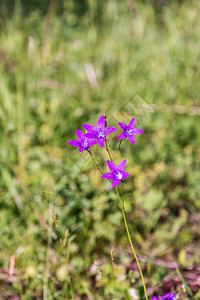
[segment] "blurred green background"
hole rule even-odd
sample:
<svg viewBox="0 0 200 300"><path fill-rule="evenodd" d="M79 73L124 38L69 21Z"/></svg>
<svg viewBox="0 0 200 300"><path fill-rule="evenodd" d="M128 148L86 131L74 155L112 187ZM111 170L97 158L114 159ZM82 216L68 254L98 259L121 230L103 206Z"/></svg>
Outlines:
<svg viewBox="0 0 200 300"><path fill-rule="evenodd" d="M106 181L102 179L94 167L88 153L81 153L66 143L75 137L75 129L81 129L84 123L95 125L98 118L106 112L109 126L118 126L117 121L128 123L132 118L136 117L136 126L144 130L143 135L138 135L134 146L125 141L117 155L118 144L115 133L109 136L109 141L116 164L127 158L126 171L132 175L126 181L124 187L126 195L125 205L131 233L144 273L149 295L176 292L178 299L193 299L183 286L183 282L176 270L175 262L193 294L199 300L200 272L199 247L200 207L199 163L200 159L200 84L200 41L199 37L200 21L200 1L174 1L66 0L24 1L3 0L0 4L0 184L0 299L144 299L141 280L129 246L117 197ZM95 156L102 169L107 172L106 160L108 159L106 151L94 146Z"/></svg>

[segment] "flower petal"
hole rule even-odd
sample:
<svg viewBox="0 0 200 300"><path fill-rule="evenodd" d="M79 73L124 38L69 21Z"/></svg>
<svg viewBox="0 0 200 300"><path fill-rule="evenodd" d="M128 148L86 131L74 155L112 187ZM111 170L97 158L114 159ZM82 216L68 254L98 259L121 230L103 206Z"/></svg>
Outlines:
<svg viewBox="0 0 200 300"><path fill-rule="evenodd" d="M78 129L77 128L76 133L77 137L80 142L83 140L84 140L84 135L82 131Z"/></svg>
<svg viewBox="0 0 200 300"><path fill-rule="evenodd" d="M83 135L88 139L97 139L97 135L93 133L87 133Z"/></svg>
<svg viewBox="0 0 200 300"><path fill-rule="evenodd" d="M97 141L98 145L102 148L103 148L105 141L105 137L101 137L103 138L98 138Z"/></svg>
<svg viewBox="0 0 200 300"><path fill-rule="evenodd" d="M122 175L122 179L124 179L130 176L127 172L123 172Z"/></svg>
<svg viewBox="0 0 200 300"><path fill-rule="evenodd" d="M173 293L169 293L167 294L166 294L162 296L161 295L161 300L175 300L176 298L174 294Z"/></svg>
<svg viewBox="0 0 200 300"><path fill-rule="evenodd" d="M101 116L97 122L97 129L103 130L106 124L105 117L103 116Z"/></svg>
<svg viewBox="0 0 200 300"><path fill-rule="evenodd" d="M113 184L113 188L117 188L116 187L120 182L122 180L118 179L114 179L112 183Z"/></svg>
<svg viewBox="0 0 200 300"><path fill-rule="evenodd" d="M120 122L118 122L119 125L122 129L123 130L125 131L126 130L128 126L124 123Z"/></svg>
<svg viewBox="0 0 200 300"><path fill-rule="evenodd" d="M133 134L132 136L128 136L129 141L134 145L135 143L135 138Z"/></svg>
<svg viewBox="0 0 200 300"><path fill-rule="evenodd" d="M143 130L138 128L134 128L133 131L134 136L135 135L140 134L144 132Z"/></svg>
<svg viewBox="0 0 200 300"><path fill-rule="evenodd" d="M93 133L98 132L96 127L92 125L87 124L83 124L82 127L88 132Z"/></svg>
<svg viewBox="0 0 200 300"><path fill-rule="evenodd" d="M88 140L88 146L92 146L98 143L97 142L97 141L92 140Z"/></svg>
<svg viewBox="0 0 200 300"><path fill-rule="evenodd" d="M86 146L88 147L80 147L79 150L80 152L84 152L83 151L88 149L90 147Z"/></svg>
<svg viewBox="0 0 200 300"><path fill-rule="evenodd" d="M114 177L113 173L107 173L103 175L100 177L112 180L114 179Z"/></svg>
<svg viewBox="0 0 200 300"><path fill-rule="evenodd" d="M117 130L116 128L112 127L106 127L104 131L106 136L111 133Z"/></svg>
<svg viewBox="0 0 200 300"><path fill-rule="evenodd" d="M118 140L125 139L127 136L123 131L117 138Z"/></svg>
<svg viewBox="0 0 200 300"><path fill-rule="evenodd" d="M128 129L134 128L135 124L135 120L136 121L134 117L130 122L128 126Z"/></svg>
<svg viewBox="0 0 200 300"><path fill-rule="evenodd" d="M72 140L67 143L67 144L71 145L75 147L80 147L81 145L82 144L78 141L76 140Z"/></svg>
<svg viewBox="0 0 200 300"><path fill-rule="evenodd" d="M108 166L111 172L116 172L117 170L117 166L112 162L108 160L107 163Z"/></svg>
<svg viewBox="0 0 200 300"><path fill-rule="evenodd" d="M123 160L123 162L122 160L118 166L118 170L123 171L125 167L126 161L127 160Z"/></svg>
<svg viewBox="0 0 200 300"><path fill-rule="evenodd" d="M150 300L160 300L155 296L154 296L150 298L152 299Z"/></svg>

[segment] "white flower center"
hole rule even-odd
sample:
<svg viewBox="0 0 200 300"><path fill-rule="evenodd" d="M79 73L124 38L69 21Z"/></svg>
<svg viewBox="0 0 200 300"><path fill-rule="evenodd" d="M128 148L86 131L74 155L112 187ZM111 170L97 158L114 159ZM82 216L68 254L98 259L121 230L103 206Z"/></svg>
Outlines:
<svg viewBox="0 0 200 300"><path fill-rule="evenodd" d="M122 179L122 174L120 172L116 174L116 179Z"/></svg>
<svg viewBox="0 0 200 300"><path fill-rule="evenodd" d="M87 147L88 145L88 141L86 139L83 144L82 143L83 147Z"/></svg>
<svg viewBox="0 0 200 300"><path fill-rule="evenodd" d="M133 130L131 129L127 130L126 129L125 133L128 137L129 136L133 134Z"/></svg>
<svg viewBox="0 0 200 300"><path fill-rule="evenodd" d="M103 132L99 132L98 137L99 138L105 137L105 133Z"/></svg>

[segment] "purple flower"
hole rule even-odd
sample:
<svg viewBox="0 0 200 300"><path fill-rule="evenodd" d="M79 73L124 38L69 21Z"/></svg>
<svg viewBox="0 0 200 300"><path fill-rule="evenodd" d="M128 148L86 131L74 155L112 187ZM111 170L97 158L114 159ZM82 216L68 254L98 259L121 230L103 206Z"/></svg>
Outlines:
<svg viewBox="0 0 200 300"><path fill-rule="evenodd" d="M107 161L107 164L111 172L112 173L107 173L101 176L103 178L110 179L108 180L113 180L112 185L113 183L113 188L117 188L116 187L120 182L122 180L128 177L129 177L129 175L128 173L123 171L125 167L126 161L127 160L123 160L118 166L118 167L112 162L111 161Z"/></svg>
<svg viewBox="0 0 200 300"><path fill-rule="evenodd" d="M73 140L68 142L69 145L71 145L75 147L79 147L79 151L81 152L85 150L88 150L90 146L91 146L97 143L97 142L87 138L83 133L82 131L77 129L76 132L76 133L78 140Z"/></svg>
<svg viewBox="0 0 200 300"><path fill-rule="evenodd" d="M87 132L85 135L87 138L92 139L96 139L98 144L101 148L103 148L106 138L106 136L112 132L116 131L117 129L113 127L105 127L106 125L105 117L103 116L101 116L97 122L97 127L94 127L96 126L86 124L82 125L83 127Z"/></svg>
<svg viewBox="0 0 200 300"><path fill-rule="evenodd" d="M135 118L134 118L130 121L129 125L127 125L124 123L120 122L118 123L121 128L122 128L123 132L118 136L118 140L124 139L128 137L129 141L133 144L135 144L135 139L134 135L140 134L143 133L143 130L138 128L134 128L135 124Z"/></svg>
<svg viewBox="0 0 200 300"><path fill-rule="evenodd" d="M152 297L151 300L175 300L176 298L176 297L173 293L170 293L166 294L162 296L159 298L158 298L155 296Z"/></svg>

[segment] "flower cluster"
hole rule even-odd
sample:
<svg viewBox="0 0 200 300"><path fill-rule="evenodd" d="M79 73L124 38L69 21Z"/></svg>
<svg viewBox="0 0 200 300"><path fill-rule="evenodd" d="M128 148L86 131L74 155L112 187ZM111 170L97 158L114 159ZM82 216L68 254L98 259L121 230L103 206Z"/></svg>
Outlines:
<svg viewBox="0 0 200 300"><path fill-rule="evenodd" d="M107 127L105 116L101 116L97 122L96 127L92 125L85 124L81 126L87 131L85 134L80 130L76 129L77 140L73 140L68 142L68 144L79 148L80 153L85 150L89 151L90 147L96 144L103 148L106 141L106 137L111 133L118 129L114 127ZM107 161L108 166L111 172L105 174L101 177L107 179L112 180L113 187L116 188L119 183L124 179L130 176L128 173L124 171L126 160L124 160L117 166L111 161ZM135 124L135 118L133 118L127 126L125 123L120 122L117 124L122 128L123 132L118 135L117 139L120 140L128 138L128 139L134 146L135 142L135 137L133 136L143 133L143 130L138 128L134 128Z"/></svg>
<svg viewBox="0 0 200 300"><path fill-rule="evenodd" d="M120 203L123 214L125 226L130 244L133 251L134 256L137 262L143 282L143 284L146 300L148 300L148 298L144 280L141 268L134 249L127 224L126 217L124 210L124 204L122 203L121 196L118 191L117 186L121 181L129 176L128 172L124 172L126 160L121 161L117 167L112 160L111 155L108 148L107 141L107 136L118 129L114 127L107 127L107 123L105 117L101 116L97 122L96 127L92 125L86 124L82 125L86 132L85 134L80 130L76 129L77 140L73 140L68 142L68 144L79 148L80 153L85 150L89 152L96 166L103 175L101 177L113 182L112 183L114 189L115 187ZM105 145L110 158L107 162L108 167L110 172L103 174L103 173L94 159L92 152L90 148L97 143L102 149ZM117 139L120 140L120 146L121 144L121 140L128 139L131 144L135 145L135 135L143 133L143 130L139 128L135 128L135 118L132 119L127 126L125 123L120 122L118 123L123 131L118 135ZM176 298L173 293L169 293L164 295L159 298L155 296L152 297L151 300L175 300Z"/></svg>

